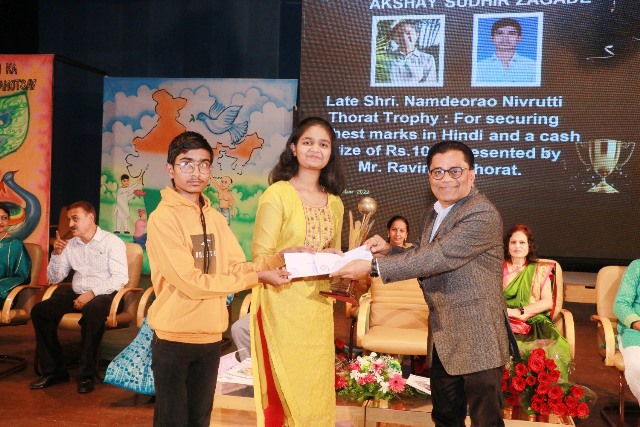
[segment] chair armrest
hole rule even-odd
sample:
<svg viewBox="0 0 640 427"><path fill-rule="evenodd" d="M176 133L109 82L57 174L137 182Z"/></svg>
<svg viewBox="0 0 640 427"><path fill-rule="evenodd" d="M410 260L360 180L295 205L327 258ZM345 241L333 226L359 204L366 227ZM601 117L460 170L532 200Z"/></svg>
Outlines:
<svg viewBox="0 0 640 427"><path fill-rule="evenodd" d="M13 288L7 296L3 304L0 320L0 324L7 324L11 322L10 315L11 308L14 302L22 292L33 292L34 294L44 288L40 286L30 285L20 285Z"/></svg>
<svg viewBox="0 0 640 427"><path fill-rule="evenodd" d="M610 319L606 317L597 315L591 315L590 319L595 322L597 322L602 329L604 333L605 341L605 359L604 361L606 366L614 366L615 344L615 334Z"/></svg>
<svg viewBox="0 0 640 427"><path fill-rule="evenodd" d="M117 310L120 303L128 293L142 293L144 290L141 288L124 288L118 291L113 300L110 309L109 314L107 318L107 326L111 328L116 328L118 324L117 321Z"/></svg>
<svg viewBox="0 0 640 427"><path fill-rule="evenodd" d="M560 312L563 318L564 335L568 342L570 349L571 360L575 360L575 326L573 316L571 312L563 308Z"/></svg>
<svg viewBox="0 0 640 427"><path fill-rule="evenodd" d="M250 307L251 301L251 297L252 293L250 291L244 298L239 311L239 318L243 317L244 315L248 314Z"/></svg>
<svg viewBox="0 0 640 427"><path fill-rule="evenodd" d="M369 297L360 302L358 313L356 328L356 344L361 347L361 343L362 339L368 330L369 328L369 319L371 298Z"/></svg>
<svg viewBox="0 0 640 427"><path fill-rule="evenodd" d="M136 314L136 324L139 329L141 327L147 315L147 307L149 303L150 298L154 295L154 288L151 286L145 290L140 299L138 307Z"/></svg>
<svg viewBox="0 0 640 427"><path fill-rule="evenodd" d="M42 298L42 301L49 299L54 293L58 291L62 291L72 286L72 284L67 282L60 282L62 283L54 284L50 285L45 292Z"/></svg>

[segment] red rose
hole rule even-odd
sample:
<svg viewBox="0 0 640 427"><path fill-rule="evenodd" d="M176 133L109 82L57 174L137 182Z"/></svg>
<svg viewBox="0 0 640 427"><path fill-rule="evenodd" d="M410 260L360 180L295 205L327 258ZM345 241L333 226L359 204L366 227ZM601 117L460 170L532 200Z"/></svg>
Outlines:
<svg viewBox="0 0 640 427"><path fill-rule="evenodd" d="M538 373L542 372L543 371L545 367L545 363L543 359L538 358L530 357L527 362L528 368L532 371Z"/></svg>
<svg viewBox="0 0 640 427"><path fill-rule="evenodd" d="M553 359L547 359L545 363L547 369L551 371L555 370L558 367Z"/></svg>
<svg viewBox="0 0 640 427"><path fill-rule="evenodd" d="M546 360L546 354L543 348L535 348L531 353L530 358L532 357L534 358Z"/></svg>
<svg viewBox="0 0 640 427"><path fill-rule="evenodd" d="M553 412L554 413L559 416L566 414L568 409L566 405L562 403L556 403L558 404L552 406Z"/></svg>
<svg viewBox="0 0 640 427"><path fill-rule="evenodd" d="M568 407L568 409L567 414L572 417L576 417L577 415L577 404L576 407L570 408L572 407Z"/></svg>
<svg viewBox="0 0 640 427"><path fill-rule="evenodd" d="M515 406L519 404L519 396L516 394L511 394L505 399L505 403L509 406Z"/></svg>
<svg viewBox="0 0 640 427"><path fill-rule="evenodd" d="M567 396L564 398L564 402L569 408L573 408L577 407L578 403L577 399L576 399L572 396Z"/></svg>
<svg viewBox="0 0 640 427"><path fill-rule="evenodd" d="M526 365L523 364L523 363L519 363L515 366L514 370L517 375L522 377L526 375L529 371L529 370Z"/></svg>
<svg viewBox="0 0 640 427"><path fill-rule="evenodd" d="M342 350L343 349L344 349L345 344L343 340L338 338L336 338L335 341L335 347Z"/></svg>
<svg viewBox="0 0 640 427"><path fill-rule="evenodd" d="M506 392L508 389L508 383L505 379L504 381L503 379L501 389L502 392Z"/></svg>
<svg viewBox="0 0 640 427"><path fill-rule="evenodd" d="M551 378L550 374L549 374L545 372L540 372L537 378L540 383L544 383L549 384L552 382L552 378Z"/></svg>
<svg viewBox="0 0 640 427"><path fill-rule="evenodd" d="M577 405L576 409L576 412L578 417L583 418L587 417L589 414L589 408L587 404L583 402L581 402Z"/></svg>
<svg viewBox="0 0 640 427"><path fill-rule="evenodd" d="M582 398L584 395L584 390L582 387L578 386L573 386L572 388L571 386L570 392L573 397L578 400Z"/></svg>
<svg viewBox="0 0 640 427"><path fill-rule="evenodd" d="M549 374L552 382L557 382L560 377L560 371L556 369L556 370L550 372Z"/></svg>
<svg viewBox="0 0 640 427"><path fill-rule="evenodd" d="M513 389L518 391L519 392L523 391L525 388L526 384L525 380L521 377L514 377L512 380L512 387Z"/></svg>
<svg viewBox="0 0 640 427"><path fill-rule="evenodd" d="M542 394L537 394L537 393L533 395L531 399L532 402L545 403L546 401L546 395Z"/></svg>
<svg viewBox="0 0 640 427"><path fill-rule="evenodd" d="M336 358L340 361L345 361L346 359L346 355L345 355L341 353L340 353L336 355Z"/></svg>
<svg viewBox="0 0 640 427"><path fill-rule="evenodd" d="M540 410L540 414L546 415L550 414L552 410L550 405L546 403L544 404L542 404Z"/></svg>
<svg viewBox="0 0 640 427"><path fill-rule="evenodd" d="M526 380L526 384L529 386L533 386L536 384L537 380L535 376L530 375L528 376L527 376L525 380Z"/></svg>
<svg viewBox="0 0 640 427"><path fill-rule="evenodd" d="M549 398L552 399L561 399L565 393L559 385L554 385L556 386L551 387L547 394L548 394Z"/></svg>
<svg viewBox="0 0 640 427"><path fill-rule="evenodd" d="M549 392L551 388L549 384L545 383L540 383L540 384L536 389L536 393L538 394L547 395Z"/></svg>
<svg viewBox="0 0 640 427"><path fill-rule="evenodd" d="M510 378L510 371L505 367L503 370L503 380Z"/></svg>
<svg viewBox="0 0 640 427"><path fill-rule="evenodd" d="M532 401L531 404L531 409L536 412L539 413L543 403L539 401Z"/></svg>

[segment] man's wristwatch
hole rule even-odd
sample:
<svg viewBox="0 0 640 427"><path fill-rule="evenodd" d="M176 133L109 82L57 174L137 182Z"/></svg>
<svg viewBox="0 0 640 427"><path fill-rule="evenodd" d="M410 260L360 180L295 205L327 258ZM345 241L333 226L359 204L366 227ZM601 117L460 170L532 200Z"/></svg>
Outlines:
<svg viewBox="0 0 640 427"><path fill-rule="evenodd" d="M376 278L374 277L379 277L378 264L378 263L376 258L373 258L371 262L371 266L370 277Z"/></svg>

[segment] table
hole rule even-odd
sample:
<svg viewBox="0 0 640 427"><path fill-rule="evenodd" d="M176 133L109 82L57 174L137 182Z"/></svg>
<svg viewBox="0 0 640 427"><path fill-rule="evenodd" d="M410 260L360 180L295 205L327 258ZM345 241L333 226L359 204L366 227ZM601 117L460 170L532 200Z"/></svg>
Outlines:
<svg viewBox="0 0 640 427"><path fill-rule="evenodd" d="M373 402L368 402L365 408L365 427L379 427L381 423L390 423L411 426L421 426L430 427L435 426L431 418L432 406L430 397L408 397L401 400L388 402L388 407L384 407L376 406ZM505 420L505 426L510 427L557 427L560 421L555 417L551 416L549 422L535 422L520 420ZM466 417L466 425L470 426L470 418ZM570 425L574 425L573 420L569 419Z"/></svg>
<svg viewBox="0 0 640 427"><path fill-rule="evenodd" d="M406 426L429 427L435 426L431 418L432 406L431 399L427 397L414 396L388 402L388 407L379 407L370 400L360 406L354 401L338 397L336 409L336 421L350 421L354 427L379 427L381 423L392 423ZM220 408L255 412L255 405L253 397L253 386L219 382L217 386L213 404L214 408ZM522 420L505 420L505 426L510 427L558 427L559 421L552 416L550 422L533 422ZM466 419L466 425L470 425L470 418ZM575 425L571 419L569 425Z"/></svg>
<svg viewBox="0 0 640 427"><path fill-rule="evenodd" d="M213 408L219 408L256 412L255 403L253 398L254 386L221 382L217 382L216 391L214 397ZM336 421L347 421L353 424L354 427L365 427L365 404L359 405L357 402L338 397L336 403Z"/></svg>

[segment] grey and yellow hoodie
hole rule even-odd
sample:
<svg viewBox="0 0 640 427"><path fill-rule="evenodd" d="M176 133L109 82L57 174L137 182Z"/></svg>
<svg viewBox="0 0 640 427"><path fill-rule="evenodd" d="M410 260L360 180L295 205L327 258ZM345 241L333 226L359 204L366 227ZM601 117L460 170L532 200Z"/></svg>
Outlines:
<svg viewBox="0 0 640 427"><path fill-rule="evenodd" d="M203 196L204 204L202 208L181 195L172 188L166 187L161 192L161 201L149 217L147 249L151 272L151 278L156 298L149 310L148 318L149 324L161 339L186 343L203 344L221 341L222 333L228 328L228 313L226 307L226 296L258 285L257 271L282 267L284 263L278 254L261 260L259 265L248 262L234 234L228 226L224 217L210 205L209 199ZM206 246L209 250L208 273L204 273ZM207 242L203 237L203 220L206 226Z"/></svg>

